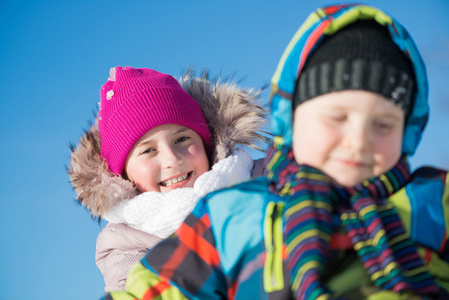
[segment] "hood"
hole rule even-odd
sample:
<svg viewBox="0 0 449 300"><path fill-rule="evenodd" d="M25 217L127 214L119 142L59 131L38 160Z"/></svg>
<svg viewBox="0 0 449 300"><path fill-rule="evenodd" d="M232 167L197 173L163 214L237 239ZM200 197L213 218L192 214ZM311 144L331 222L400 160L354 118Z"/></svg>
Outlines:
<svg viewBox="0 0 449 300"><path fill-rule="evenodd" d="M270 97L271 113L271 130L279 143L291 146L292 140L293 117L292 110L292 101L297 79L308 57L325 35L331 35L348 25L359 20L374 20L388 28L392 39L412 62L416 79L417 90L411 115L408 119L405 127L402 148L402 154L412 155L416 150L427 122L429 110L428 103L428 87L425 66L416 46L404 27L386 13L374 7L356 4L352 5L341 5L327 6L319 9L312 13L298 30L288 45L282 56L272 80Z"/></svg>
<svg viewBox="0 0 449 300"><path fill-rule="evenodd" d="M262 106L260 94L262 90L246 90L239 88L232 79L220 81L221 79L210 80L208 72L204 71L199 78L195 76L195 71L191 68L183 75L179 81L184 90L196 100L202 108L210 129L215 149L210 160L215 163L229 156L238 145L244 145L264 152L264 145L270 142L268 133L262 129L268 124L266 108ZM77 195L76 201L87 208L92 217L101 219L102 214L126 199L131 199L139 193L133 183L114 174L108 169L105 162L101 157L101 141L96 120L82 135L77 145L71 145L71 156L67 171L72 185Z"/></svg>

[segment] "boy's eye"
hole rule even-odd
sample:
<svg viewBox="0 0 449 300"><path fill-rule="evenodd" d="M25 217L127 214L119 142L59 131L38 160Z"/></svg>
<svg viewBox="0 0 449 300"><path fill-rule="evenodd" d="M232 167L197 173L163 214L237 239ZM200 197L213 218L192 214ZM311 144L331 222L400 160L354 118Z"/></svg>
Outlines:
<svg viewBox="0 0 449 300"><path fill-rule="evenodd" d="M179 137L176 141L176 143L180 143L185 141L189 139L189 137L187 136L181 136L183 137Z"/></svg>
<svg viewBox="0 0 449 300"><path fill-rule="evenodd" d="M374 122L374 127L378 130L379 130L383 132L387 132L391 130L394 126L392 123L381 121L376 121L378 122Z"/></svg>
<svg viewBox="0 0 449 300"><path fill-rule="evenodd" d="M335 122L342 122L346 120L347 119L347 115L346 114L342 114L338 113L339 114L328 114L327 117L330 121Z"/></svg>

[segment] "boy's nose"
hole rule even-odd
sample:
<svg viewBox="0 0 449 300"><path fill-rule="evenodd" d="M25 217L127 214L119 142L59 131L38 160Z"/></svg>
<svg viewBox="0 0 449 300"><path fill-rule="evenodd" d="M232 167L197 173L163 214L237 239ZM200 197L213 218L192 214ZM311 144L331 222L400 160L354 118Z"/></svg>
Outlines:
<svg viewBox="0 0 449 300"><path fill-rule="evenodd" d="M356 126L352 127L350 131L345 134L344 141L344 146L349 149L361 151L369 148L370 144L370 135L368 130L366 126L360 125L361 126Z"/></svg>

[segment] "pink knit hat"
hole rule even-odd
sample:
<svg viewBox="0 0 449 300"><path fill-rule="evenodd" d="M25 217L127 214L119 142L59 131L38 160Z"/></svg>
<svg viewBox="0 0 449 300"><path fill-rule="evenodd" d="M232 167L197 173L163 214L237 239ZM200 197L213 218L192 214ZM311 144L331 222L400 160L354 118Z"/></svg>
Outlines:
<svg viewBox="0 0 449 300"><path fill-rule="evenodd" d="M137 69L130 67L117 67L111 69L109 79L102 87L100 92L101 100L98 121L102 144L101 149L101 155L106 161L109 169L117 175L121 175L128 155L135 143L146 133L153 128L165 124L178 124L191 128L200 135L204 143L206 150L209 154L212 147L212 138L205 117L199 104L181 88L177 80L169 75L145 68Z"/></svg>

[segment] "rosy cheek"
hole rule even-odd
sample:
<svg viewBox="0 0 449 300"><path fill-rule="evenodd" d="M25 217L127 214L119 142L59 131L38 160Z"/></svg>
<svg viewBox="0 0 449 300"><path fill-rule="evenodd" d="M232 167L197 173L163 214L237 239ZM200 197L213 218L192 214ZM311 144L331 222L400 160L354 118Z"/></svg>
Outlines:
<svg viewBox="0 0 449 300"><path fill-rule="evenodd" d="M399 160L401 155L401 143L398 143L397 140L392 139L388 139L378 143L375 150L374 159L376 166L375 175L377 176L382 174L386 172L392 168Z"/></svg>
<svg viewBox="0 0 449 300"><path fill-rule="evenodd" d="M203 148L199 145L194 144L189 146L186 152L186 156L187 155L193 159L195 159L195 160L201 156L204 152Z"/></svg>

